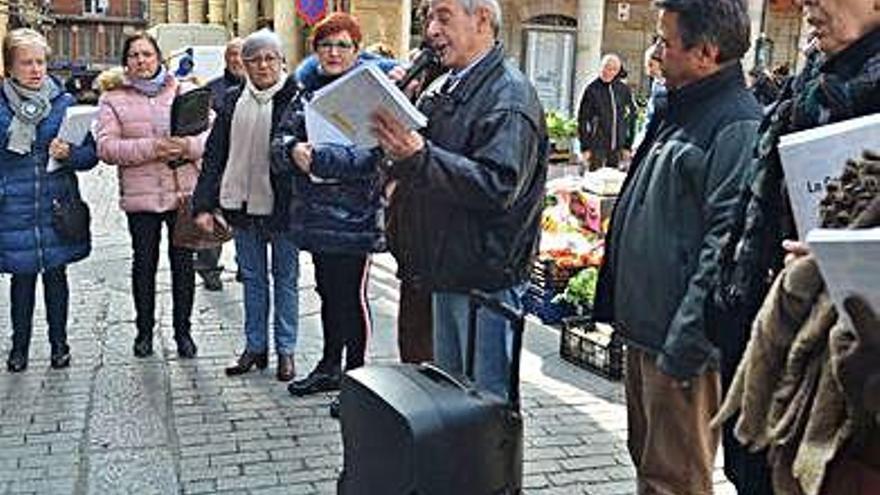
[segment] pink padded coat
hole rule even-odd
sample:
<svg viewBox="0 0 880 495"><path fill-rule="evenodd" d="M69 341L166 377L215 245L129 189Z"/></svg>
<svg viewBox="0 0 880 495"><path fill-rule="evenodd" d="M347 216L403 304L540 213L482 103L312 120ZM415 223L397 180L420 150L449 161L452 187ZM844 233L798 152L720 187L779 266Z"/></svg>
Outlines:
<svg viewBox="0 0 880 495"><path fill-rule="evenodd" d="M176 209L179 196L191 193L198 178L202 155L208 131L197 136L187 137L188 145L187 158L193 162L173 170L156 156L156 144L158 139L169 135L171 104L178 91L186 91L192 88L169 75L169 80L161 92L155 97L149 97L135 90L122 79L119 86L104 93L99 101L99 118L96 131L98 155L101 160L118 168L120 207L124 212L163 212ZM175 174L177 174L179 189L175 183Z"/></svg>

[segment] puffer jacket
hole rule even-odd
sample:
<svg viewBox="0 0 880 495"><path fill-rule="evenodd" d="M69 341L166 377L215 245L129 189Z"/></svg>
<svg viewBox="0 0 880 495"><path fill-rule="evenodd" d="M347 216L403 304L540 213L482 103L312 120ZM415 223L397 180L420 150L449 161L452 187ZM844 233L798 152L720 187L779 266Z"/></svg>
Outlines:
<svg viewBox="0 0 880 495"><path fill-rule="evenodd" d="M74 170L87 170L95 166L97 162L94 141L90 134L80 146L71 146L71 154L64 164L63 168L50 174L46 170L49 154L48 150L50 142L56 137L67 108L75 103L74 97L67 93L61 93L53 100L51 114L38 125L36 138L30 154L20 155L7 150L8 130L14 115L4 95L0 91L0 273L38 273L80 260L89 255L91 247L89 241L74 242L60 236L53 225L52 205L54 200L63 200L81 199Z"/></svg>
<svg viewBox="0 0 880 495"><path fill-rule="evenodd" d="M278 131L273 138L273 174L293 174L293 190L289 210L288 234L301 249L312 252L328 252L357 254L384 251L386 247L384 228L384 214L385 202L378 165L381 155L379 148L368 149L363 147L322 144L314 147L311 175L303 174L290 159L290 152L298 142L308 142L305 124L304 107L316 91L336 79L321 74L315 58L307 58L300 65L295 73L300 89L287 110ZM357 63L375 63L361 55Z"/></svg>
<svg viewBox="0 0 880 495"><path fill-rule="evenodd" d="M201 174L192 198L193 214L213 211L220 208L219 197L223 178L229 156L231 131L233 116L238 101L244 88L240 87L230 89L224 96L224 100L214 107L221 109L214 123L207 142ZM276 232L286 230L292 185L292 170L288 169L282 173L272 172L270 179L274 198L272 214L264 217L249 215L239 210L224 210L224 216L235 227L251 226L256 222L271 231ZM285 110L297 90L297 83L293 77L289 77L282 88L273 96L272 121L273 133L277 130Z"/></svg>
<svg viewBox="0 0 880 495"><path fill-rule="evenodd" d="M717 249L730 227L740 183L746 170L761 114L760 106L745 86L741 66L736 63L724 67L717 73L669 93L666 108L660 107L633 162L635 167L628 176L613 214L606 246L606 258L600 273L595 310L596 320L614 323L618 331L632 344L658 356L658 365L664 373L682 379L698 376L710 366L717 367L719 354L711 339L716 323L704 312L717 271Z"/></svg>
<svg viewBox="0 0 880 495"><path fill-rule="evenodd" d="M179 82L170 74L163 89L156 97L149 97L131 87L124 78L117 87L101 95L97 137L98 155L102 161L118 167L120 195L120 208L126 212L166 212L177 208L180 197L191 193L197 181L204 145L208 134L207 130L200 135L187 137L187 150L186 157L191 163L172 169L163 161L157 158L156 145L157 139L169 136L171 104L175 96L190 89L187 84Z"/></svg>
<svg viewBox="0 0 880 495"><path fill-rule="evenodd" d="M448 93L442 91L423 97L417 106L428 118L428 127L421 132L427 142L421 152L392 166L389 173L399 182L393 197L394 232L391 249L397 260L401 278L435 291L465 291L476 288L491 291L512 287L527 279L539 238L539 222L546 177L548 143L542 106L533 87L520 71L504 60L504 48L499 43Z"/></svg>

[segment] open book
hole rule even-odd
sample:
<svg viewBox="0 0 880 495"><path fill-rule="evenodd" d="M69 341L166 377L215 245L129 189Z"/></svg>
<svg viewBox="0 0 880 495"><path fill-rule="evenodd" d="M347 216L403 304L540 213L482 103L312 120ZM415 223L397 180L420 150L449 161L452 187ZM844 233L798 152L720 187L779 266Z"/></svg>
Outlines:
<svg viewBox="0 0 880 495"><path fill-rule="evenodd" d="M98 113L98 107L90 105L73 105L66 109L65 115L58 132L57 138L70 144L76 146L81 145L90 131ZM47 166L47 172L51 173L62 168L64 164L50 157Z"/></svg>
<svg viewBox="0 0 880 495"><path fill-rule="evenodd" d="M808 231L819 226L819 203L825 195L825 186L828 181L839 177L848 159L860 157L865 149L880 150L880 114L874 114L783 136L780 140L779 151L799 239L804 239Z"/></svg>
<svg viewBox="0 0 880 495"><path fill-rule="evenodd" d="M427 125L427 118L417 110L402 91L374 64L365 63L353 69L344 76L316 92L305 109L306 130L309 141L314 144L334 143L339 144L353 144L372 148L378 144L371 131L371 117L379 108L383 108L395 115L407 128L418 129Z"/></svg>
<svg viewBox="0 0 880 495"><path fill-rule="evenodd" d="M817 258L820 271L839 314L847 318L843 303L846 298L857 295L866 301L876 312L880 312L880 227L869 229L815 229L810 231L806 238L808 245Z"/></svg>

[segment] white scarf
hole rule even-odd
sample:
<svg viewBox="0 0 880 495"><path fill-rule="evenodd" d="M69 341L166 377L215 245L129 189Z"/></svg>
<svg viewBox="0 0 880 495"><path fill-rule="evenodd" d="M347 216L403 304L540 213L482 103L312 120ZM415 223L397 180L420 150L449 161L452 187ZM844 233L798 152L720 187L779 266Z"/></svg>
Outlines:
<svg viewBox="0 0 880 495"><path fill-rule="evenodd" d="M229 153L224 174L221 183L220 204L224 209L241 210L246 214L267 216L273 212L274 198L270 177L270 139L272 122L273 96L284 87L286 75L282 72L276 84L264 90L259 90L248 80L234 108L229 139Z"/></svg>

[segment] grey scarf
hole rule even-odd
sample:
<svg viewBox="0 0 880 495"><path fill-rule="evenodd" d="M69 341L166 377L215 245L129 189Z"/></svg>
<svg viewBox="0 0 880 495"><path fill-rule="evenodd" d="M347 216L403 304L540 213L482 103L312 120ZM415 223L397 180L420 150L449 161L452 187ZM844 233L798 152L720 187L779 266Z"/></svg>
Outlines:
<svg viewBox="0 0 880 495"><path fill-rule="evenodd" d="M8 130L8 137L7 150L22 155L30 153L32 149L32 145L36 138L37 125L44 119L50 115L52 108L52 101L60 92L58 87L53 80L47 77L38 91L25 88L8 78L3 81L3 92L14 115Z"/></svg>

